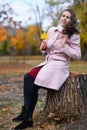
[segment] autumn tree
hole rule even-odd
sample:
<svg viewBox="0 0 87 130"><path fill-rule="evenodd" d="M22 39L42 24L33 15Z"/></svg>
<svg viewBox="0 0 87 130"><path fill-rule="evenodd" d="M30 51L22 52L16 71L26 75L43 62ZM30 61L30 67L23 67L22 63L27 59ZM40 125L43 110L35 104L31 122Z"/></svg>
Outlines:
<svg viewBox="0 0 87 130"><path fill-rule="evenodd" d="M31 48L28 50L32 51L30 53L34 55L35 54L39 54L40 40L40 35L38 35L37 31L38 33L38 28L39 27L39 31L41 28L38 26L38 27L36 26L38 25L31 25L33 26L29 26L28 29L26 36L26 40L27 42L28 48Z"/></svg>
<svg viewBox="0 0 87 130"><path fill-rule="evenodd" d="M80 30L81 34L80 32L81 40L82 55L84 60L87 60L87 1L85 0L75 0L73 5L70 7L73 8L73 9L76 13L78 17L78 19Z"/></svg>
<svg viewBox="0 0 87 130"><path fill-rule="evenodd" d="M6 41L5 44L7 45L7 49L10 55L11 54L12 54L14 50L15 52L16 50L17 54L35 54L39 53L40 38L40 34L42 31L41 27L42 25L42 17L40 12L39 7L40 6L36 5L35 9L33 9L29 10L34 12L34 16L36 19L35 18L35 23L34 25L30 25L29 28L27 27L28 25L26 27L22 27L21 22L22 21L14 21L13 16L12 18L12 14L16 14L15 13L11 6L10 8L9 2L5 4L1 4L0 15L0 26L4 28L5 31L6 29L7 35L6 40L8 40L8 44L6 44ZM2 38L5 36L4 34ZM37 17L38 14L38 18ZM37 19L39 18L39 20ZM2 47L2 44L1 45Z"/></svg>
<svg viewBox="0 0 87 130"><path fill-rule="evenodd" d="M22 50L26 47L26 34L23 28L20 28L16 30L16 34L10 37L9 46L8 44L8 49L10 49L10 52L15 49L17 52L17 54L22 54Z"/></svg>
<svg viewBox="0 0 87 130"><path fill-rule="evenodd" d="M9 54L8 49L9 41L11 36L15 34L16 30L16 26L18 26L20 22L18 22L14 21L12 17L11 18L12 14L14 14L15 13L13 9L12 9L8 3L2 4L4 3L1 3L0 8L0 49L3 55L5 54Z"/></svg>
<svg viewBox="0 0 87 130"><path fill-rule="evenodd" d="M7 38L7 32L4 28L0 27L0 41L5 41Z"/></svg>
<svg viewBox="0 0 87 130"><path fill-rule="evenodd" d="M0 27L0 54L2 54L4 50L4 54L7 54L7 39L8 35L6 30L2 27Z"/></svg>

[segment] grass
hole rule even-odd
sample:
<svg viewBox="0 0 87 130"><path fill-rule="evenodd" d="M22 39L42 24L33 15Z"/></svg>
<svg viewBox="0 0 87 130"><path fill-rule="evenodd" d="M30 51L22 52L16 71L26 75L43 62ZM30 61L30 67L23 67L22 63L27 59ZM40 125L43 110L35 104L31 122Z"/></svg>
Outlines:
<svg viewBox="0 0 87 130"><path fill-rule="evenodd" d="M42 63L42 57L40 56L27 56L23 57L23 56L12 57L6 56L8 57L3 56L1 57L0 58L0 75L9 75L13 74L11 75L19 74L23 74L27 72L27 70L28 72L30 68L34 67L40 63L41 61ZM71 61L70 64L70 71L72 71L80 73L87 73L87 62L85 61Z"/></svg>
<svg viewBox="0 0 87 130"><path fill-rule="evenodd" d="M28 56L24 57L22 56L18 57L20 56L16 57L10 57L6 56L8 57L3 56L1 57L0 58L0 75L11 75L20 74L24 74L29 71L29 69L35 66L40 63L42 59L41 58L40 56Z"/></svg>
<svg viewBox="0 0 87 130"><path fill-rule="evenodd" d="M87 62L85 61L71 61L70 64L70 71L72 71L80 73L87 73Z"/></svg>

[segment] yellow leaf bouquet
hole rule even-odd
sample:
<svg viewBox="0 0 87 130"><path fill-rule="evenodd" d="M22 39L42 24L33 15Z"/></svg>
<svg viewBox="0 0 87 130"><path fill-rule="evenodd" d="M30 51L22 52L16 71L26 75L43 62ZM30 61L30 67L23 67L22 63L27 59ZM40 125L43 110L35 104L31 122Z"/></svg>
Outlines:
<svg viewBox="0 0 87 130"><path fill-rule="evenodd" d="M46 34L45 32L41 34L40 37L42 40L46 40L48 37L47 32Z"/></svg>

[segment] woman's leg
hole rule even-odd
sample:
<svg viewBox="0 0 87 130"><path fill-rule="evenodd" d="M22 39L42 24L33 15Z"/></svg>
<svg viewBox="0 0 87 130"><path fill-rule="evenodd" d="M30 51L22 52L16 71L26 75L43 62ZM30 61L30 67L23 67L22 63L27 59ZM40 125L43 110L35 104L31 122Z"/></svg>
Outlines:
<svg viewBox="0 0 87 130"><path fill-rule="evenodd" d="M16 127L15 126L15 130L24 129L28 127L31 127L33 124L32 118L33 112L37 102L38 98L38 91L39 87L35 85L34 86L34 81L37 74L41 68L41 67L39 68L35 68L28 73L24 76L24 106L22 107L22 111L20 115L12 120L15 121L24 121L21 123Z"/></svg>
<svg viewBox="0 0 87 130"><path fill-rule="evenodd" d="M34 86L34 81L37 75L41 68L42 67L38 67L33 69L24 76L24 106L30 106L30 113L32 114L30 114L32 117L33 112L37 102L38 98L38 92L39 86L35 85Z"/></svg>
<svg viewBox="0 0 87 130"><path fill-rule="evenodd" d="M37 102L38 98L38 91L39 87L35 85L34 84L34 78L32 78L32 76L28 74L27 73L24 77L24 106L28 106L28 111L29 109L27 117L28 115L29 118L32 117L33 112Z"/></svg>

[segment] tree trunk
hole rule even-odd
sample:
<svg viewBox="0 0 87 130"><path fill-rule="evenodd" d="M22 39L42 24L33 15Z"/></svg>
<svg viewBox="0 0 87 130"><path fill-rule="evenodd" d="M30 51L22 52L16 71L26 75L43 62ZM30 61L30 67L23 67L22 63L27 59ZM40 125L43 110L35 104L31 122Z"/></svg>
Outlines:
<svg viewBox="0 0 87 130"><path fill-rule="evenodd" d="M62 86L59 91L52 90L48 90L47 95L46 104L44 109L42 113L43 113L45 119L50 119L58 121L61 120L71 120L71 119L73 120L81 116L84 111L84 102L86 98L87 94L87 74L80 74L74 73L70 73L70 75Z"/></svg>

